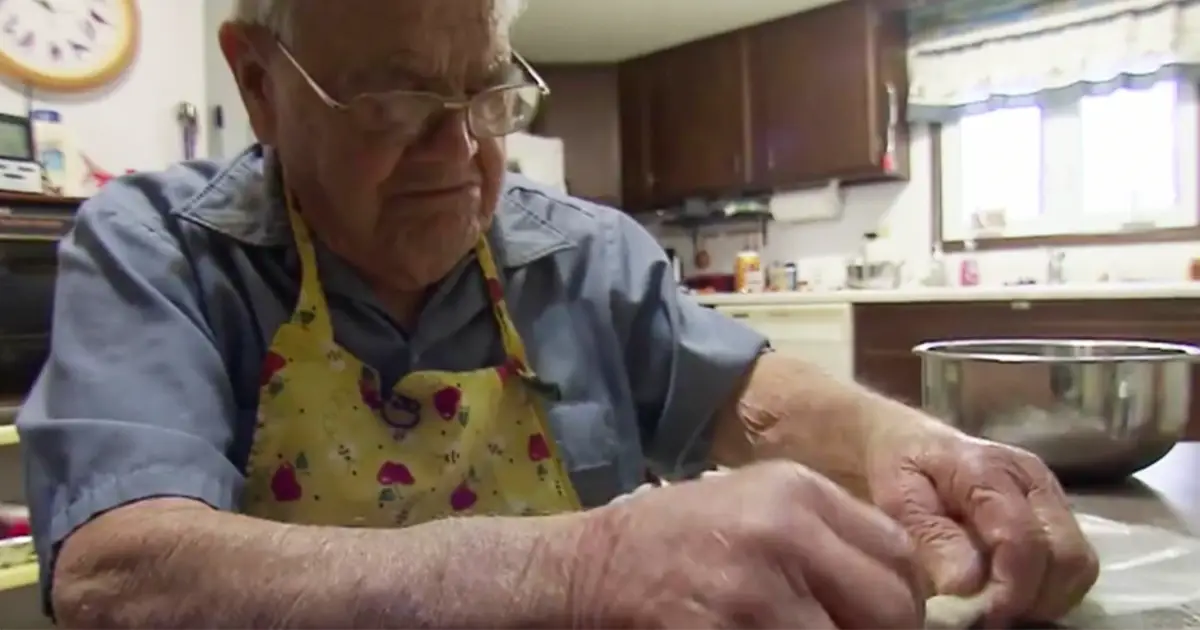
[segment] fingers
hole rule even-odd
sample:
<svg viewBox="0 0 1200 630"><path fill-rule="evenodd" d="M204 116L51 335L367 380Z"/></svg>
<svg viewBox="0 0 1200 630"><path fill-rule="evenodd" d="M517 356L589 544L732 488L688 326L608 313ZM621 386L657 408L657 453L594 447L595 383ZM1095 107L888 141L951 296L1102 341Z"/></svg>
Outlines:
<svg viewBox="0 0 1200 630"><path fill-rule="evenodd" d="M983 588L986 578L986 556L980 550L978 544L964 528L944 513L942 501L931 482L925 475L915 471L901 471L899 480L886 486L886 493L874 497L879 506L899 522L915 545L917 562L932 583L932 589L926 588L926 595L942 594L973 595Z"/></svg>
<svg viewBox="0 0 1200 630"><path fill-rule="evenodd" d="M860 501L833 483L823 484L824 495L819 504L821 508L818 513L833 532L852 547L862 552L900 577L906 584L921 604L928 596L925 577L917 558L914 543L903 527L888 515L876 508Z"/></svg>
<svg viewBox="0 0 1200 630"><path fill-rule="evenodd" d="M819 603L813 599L799 599L778 608L762 627L773 630L781 628L800 628L816 630L835 630L839 627Z"/></svg>
<svg viewBox="0 0 1200 630"><path fill-rule="evenodd" d="M794 580L805 579L813 600L820 602L836 627L871 629L898 628L908 629L920 627L924 614L924 598L914 588L910 580L885 563L891 559L874 557L841 537L844 532L836 532L831 529L818 528L804 534L813 537L803 556L796 558L794 563L784 563L785 571L792 572ZM795 573L798 569L805 578Z"/></svg>
<svg viewBox="0 0 1200 630"><path fill-rule="evenodd" d="M992 607L987 616L989 626L1001 627L1029 610L1038 598L1043 586L1040 578L1044 576L1050 560L1050 544L1045 529L1026 497L1026 492L1010 474L995 474L990 477L988 486L974 486L965 504L969 517L985 547L991 551L990 581L987 590Z"/></svg>
<svg viewBox="0 0 1200 630"><path fill-rule="evenodd" d="M798 628L826 630L833 630L839 627L818 600L807 595L812 592L804 577L790 571L772 574L764 581L759 583L764 592L773 595L768 600L774 602L772 606L762 608L760 613L755 615L755 627L773 630L784 628ZM703 626L691 626L697 628Z"/></svg>
<svg viewBox="0 0 1200 630"><path fill-rule="evenodd" d="M1024 617L1031 621L1054 621L1063 617L1081 602L1099 577L1099 562L1094 549L1083 534L1078 522L1072 513L1064 492L1052 475L1046 475L1028 494L1028 499L1034 513L1043 526L1047 535L1049 547L1048 567L1043 578L1040 593Z"/></svg>

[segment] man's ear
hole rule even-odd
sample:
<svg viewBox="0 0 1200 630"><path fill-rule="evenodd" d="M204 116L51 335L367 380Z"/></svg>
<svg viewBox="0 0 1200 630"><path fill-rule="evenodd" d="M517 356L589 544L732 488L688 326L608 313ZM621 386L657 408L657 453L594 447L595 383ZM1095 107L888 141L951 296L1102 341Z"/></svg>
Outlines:
<svg viewBox="0 0 1200 630"><path fill-rule="evenodd" d="M269 145L274 145L276 121L267 62L260 51L263 47L258 45L259 36L257 28L231 22L224 22L218 32L219 45L237 84L253 130L259 142Z"/></svg>

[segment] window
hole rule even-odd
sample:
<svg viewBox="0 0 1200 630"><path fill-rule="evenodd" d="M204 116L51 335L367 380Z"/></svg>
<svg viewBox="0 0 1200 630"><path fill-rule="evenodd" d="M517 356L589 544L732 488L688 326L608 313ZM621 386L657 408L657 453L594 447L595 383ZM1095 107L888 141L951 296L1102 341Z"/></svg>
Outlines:
<svg viewBox="0 0 1200 630"><path fill-rule="evenodd" d="M982 217L990 213L1003 213L1006 219L1018 221L1035 219L1041 212L1041 110L1035 107L998 110L987 114L968 117L960 122L961 150L961 207L966 210L965 219Z"/></svg>
<svg viewBox="0 0 1200 630"><path fill-rule="evenodd" d="M1167 81L1145 89L1122 89L1103 95L1085 97L1053 106L1003 109L966 117L942 130L942 239L952 241L973 238L1038 236L1193 226L1197 224L1197 151L1198 141L1196 91L1190 85Z"/></svg>
<svg viewBox="0 0 1200 630"><path fill-rule="evenodd" d="M1148 90L1138 91L1121 90L1107 96L1082 98L1079 107L1082 156L1082 211L1089 215L1111 216L1136 222L1141 216L1150 219L1175 207L1179 201L1175 117L1177 91L1175 82L1163 82Z"/></svg>

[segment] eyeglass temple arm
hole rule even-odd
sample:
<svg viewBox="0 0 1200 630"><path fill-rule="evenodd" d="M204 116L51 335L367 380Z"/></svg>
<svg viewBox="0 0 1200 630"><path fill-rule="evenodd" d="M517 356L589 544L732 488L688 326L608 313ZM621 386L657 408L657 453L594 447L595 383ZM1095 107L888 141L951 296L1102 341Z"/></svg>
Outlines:
<svg viewBox="0 0 1200 630"><path fill-rule="evenodd" d="M513 56L524 71L528 73L540 90L545 94L549 94L550 90L547 84L538 72L530 65L526 59L517 52L513 51Z"/></svg>

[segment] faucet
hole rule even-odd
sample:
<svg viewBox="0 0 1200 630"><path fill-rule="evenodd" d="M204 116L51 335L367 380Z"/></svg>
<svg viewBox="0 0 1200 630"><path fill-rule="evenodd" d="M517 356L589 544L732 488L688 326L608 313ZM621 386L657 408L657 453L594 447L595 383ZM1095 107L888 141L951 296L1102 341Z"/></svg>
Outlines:
<svg viewBox="0 0 1200 630"><path fill-rule="evenodd" d="M1054 249L1047 250L1047 265L1046 280L1048 284L1063 284L1066 282L1064 266L1065 253L1060 250Z"/></svg>

